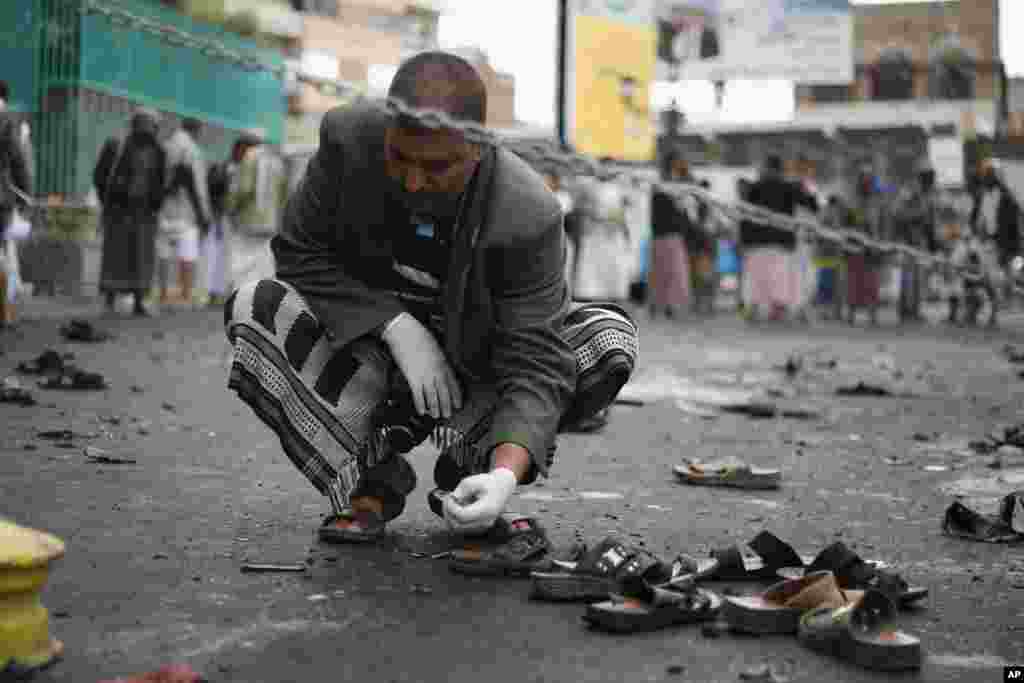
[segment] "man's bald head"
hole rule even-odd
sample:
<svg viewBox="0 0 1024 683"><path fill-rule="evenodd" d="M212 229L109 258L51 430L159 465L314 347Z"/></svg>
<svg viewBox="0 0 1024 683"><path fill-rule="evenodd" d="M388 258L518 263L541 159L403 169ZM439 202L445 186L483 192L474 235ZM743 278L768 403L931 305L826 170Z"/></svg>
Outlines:
<svg viewBox="0 0 1024 683"><path fill-rule="evenodd" d="M433 109L443 111L454 119L481 124L486 122L487 97L486 88L478 72L469 62L453 54L437 51L429 51L413 56L402 64L397 71L388 91L388 97L402 100L408 106L420 109ZM414 121L399 121L403 127L416 127Z"/></svg>

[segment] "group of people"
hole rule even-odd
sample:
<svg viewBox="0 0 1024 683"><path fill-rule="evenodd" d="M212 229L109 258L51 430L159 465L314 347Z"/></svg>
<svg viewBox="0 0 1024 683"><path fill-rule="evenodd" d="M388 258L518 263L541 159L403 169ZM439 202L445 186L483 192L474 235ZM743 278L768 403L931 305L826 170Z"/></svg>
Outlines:
<svg viewBox="0 0 1024 683"><path fill-rule="evenodd" d="M125 133L108 139L102 148L92 178L102 210L103 246L99 287L112 311L120 294L133 294L135 315L150 315L145 300L156 278L161 305L195 303L196 268L202 254L206 261L205 284L210 306L222 306L238 276L240 253L233 257L240 240L247 238L267 242L277 229L278 216L286 199L287 182L280 159L265 146L261 131L245 131L234 144L228 159L209 165L199 143L203 125L195 119L186 119L166 136L161 136L160 116L154 111L142 108L133 113ZM268 255L263 274L273 272Z"/></svg>
<svg viewBox="0 0 1024 683"><path fill-rule="evenodd" d="M818 187L810 161L796 158L793 175L787 175L782 157L767 156L756 179L739 178L736 190L737 199L772 213L805 220L878 240L904 243L920 251L949 257L954 267L934 268L908 253L885 253L854 239L836 244L809 230L795 231L762 216L749 215L739 220L706 194L711 184L694 176L685 157L671 150L662 157L661 181L642 191L622 182L568 181L549 174L549 184L564 204L571 251L567 274L576 299L631 299L645 304L652 318L713 313L728 256L735 254L739 310L747 321L828 318L854 323L862 312L877 326L886 268L898 272L898 312L902 322L922 322L922 304L927 299L948 301L950 323L977 325L981 309L989 308L988 322L996 325L998 309L1011 293L1014 274L1011 263L1019 251L1020 205L991 159L982 161L959 206L951 192L937 186L935 170L927 163L918 164L913 177L901 186L887 185L867 164L858 169L849 186L826 194ZM671 184L695 185L706 193L681 192ZM964 275L963 267L977 269L979 276ZM648 212L630 215L647 202Z"/></svg>

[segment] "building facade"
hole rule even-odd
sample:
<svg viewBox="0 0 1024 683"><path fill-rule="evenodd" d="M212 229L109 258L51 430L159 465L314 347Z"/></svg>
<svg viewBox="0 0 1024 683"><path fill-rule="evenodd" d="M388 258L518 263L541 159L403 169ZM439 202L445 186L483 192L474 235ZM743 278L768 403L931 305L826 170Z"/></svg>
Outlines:
<svg viewBox="0 0 1024 683"><path fill-rule="evenodd" d="M359 93L371 96L383 96L399 63L419 51L438 48L438 29L443 3L433 0L293 0L293 6L298 7L304 18L301 38L291 44L288 55L295 69L321 77L349 82L357 86ZM351 100L318 87L293 81L289 88L289 142L299 145L314 144L320 120L326 111ZM458 51L479 69L488 89L490 108L489 125L500 127L514 125L514 79L492 67L485 53L477 48L466 48Z"/></svg>
<svg viewBox="0 0 1024 683"><path fill-rule="evenodd" d="M738 126L708 125L688 127L679 142L697 159L740 166L756 165L768 153L778 153L789 160L809 159L821 184L840 183L868 164L885 179L896 184L909 177L924 159L932 162L945 185L963 185L978 150L977 140L994 137L1000 128L1005 79L999 51L999 0L955 0L853 6L854 20L855 80L850 84L796 86L794 119L784 124ZM962 153L937 155L935 149L949 150L955 140Z"/></svg>

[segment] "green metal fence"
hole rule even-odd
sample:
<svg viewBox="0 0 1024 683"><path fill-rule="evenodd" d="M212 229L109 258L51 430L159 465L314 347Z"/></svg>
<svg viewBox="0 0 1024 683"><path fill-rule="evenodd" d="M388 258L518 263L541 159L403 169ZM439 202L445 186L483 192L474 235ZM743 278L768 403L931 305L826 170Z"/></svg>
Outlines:
<svg viewBox="0 0 1024 683"><path fill-rule="evenodd" d="M209 159L224 157L238 130L261 127L270 142L280 142L284 134L285 102L281 78L271 71L251 69L196 46L196 42L211 41L265 64L279 66L284 62L280 53L261 48L218 27L197 22L174 11L138 0L104 0L103 6L125 10L134 18L128 21L86 11L88 0L0 0L0 77L12 84L14 109L31 113L36 151L37 194L81 198L88 194L95 159L105 139L123 129L134 106L146 105L164 112L169 118L194 117L207 123L202 145Z"/></svg>

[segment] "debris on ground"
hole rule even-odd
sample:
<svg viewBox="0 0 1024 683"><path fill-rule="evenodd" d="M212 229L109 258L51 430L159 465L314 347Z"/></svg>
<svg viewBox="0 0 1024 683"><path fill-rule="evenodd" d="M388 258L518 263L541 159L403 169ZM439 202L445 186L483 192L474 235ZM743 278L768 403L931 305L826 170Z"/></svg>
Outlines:
<svg viewBox="0 0 1024 683"><path fill-rule="evenodd" d="M0 403L7 403L24 406L33 406L37 405L37 401L30 391L20 386L16 379L12 378L6 378L0 386Z"/></svg>
<svg viewBox="0 0 1024 683"><path fill-rule="evenodd" d="M774 418L779 412L773 403L752 401L751 402L731 405L722 406L722 411L730 413L743 414L756 419Z"/></svg>
<svg viewBox="0 0 1024 683"><path fill-rule="evenodd" d="M242 566L241 571L245 573L287 572L294 573L301 573L306 571L308 565L302 564L283 564L261 563L247 563Z"/></svg>
<svg viewBox="0 0 1024 683"><path fill-rule="evenodd" d="M836 389L836 394L840 396L861 396L888 397L893 395L893 392L888 388L862 381L859 381L853 385L843 386Z"/></svg>
<svg viewBox="0 0 1024 683"><path fill-rule="evenodd" d="M793 379L802 371L804 363L803 357L796 354L790 354L784 363L775 368L785 373L788 378Z"/></svg>
<svg viewBox="0 0 1024 683"><path fill-rule="evenodd" d="M113 338L113 335L109 332L93 326L89 321L82 319L73 319L65 325L61 326L60 331L61 335L67 340L72 341L91 343L97 343L107 341Z"/></svg>
<svg viewBox="0 0 1024 683"><path fill-rule="evenodd" d="M43 439L59 441L70 441L76 439L93 439L99 436L96 432L78 432L68 429L56 429L54 430L46 430L37 432L37 437Z"/></svg>
<svg viewBox="0 0 1024 683"><path fill-rule="evenodd" d="M739 674L740 680L747 681L753 681L759 683L788 683L789 677L777 672L773 667L763 664L746 669Z"/></svg>
<svg viewBox="0 0 1024 683"><path fill-rule="evenodd" d="M676 402L677 408L686 414L703 419L714 419L720 416L720 411L713 408L690 401L679 399Z"/></svg>
<svg viewBox="0 0 1024 683"><path fill-rule="evenodd" d="M138 463L136 459L129 456L117 455L101 449L89 446L83 449L83 453L90 462L101 464L133 464Z"/></svg>
<svg viewBox="0 0 1024 683"><path fill-rule="evenodd" d="M682 675L685 671L685 667L681 665L675 664L666 667L666 674L676 676Z"/></svg>
<svg viewBox="0 0 1024 683"><path fill-rule="evenodd" d="M1013 364L1024 364L1024 351L1019 350L1012 345L1008 344L1003 347L1003 352L1009 362Z"/></svg>
<svg viewBox="0 0 1024 683"><path fill-rule="evenodd" d="M1024 424L1005 427L1001 432L993 432L982 439L969 442L969 448L980 454L989 454L998 452L1009 457L1016 457L1024 454Z"/></svg>
<svg viewBox="0 0 1024 683"><path fill-rule="evenodd" d="M104 377L99 373L85 371L68 364L60 373L49 375L47 379L39 382L40 387L46 389L96 390L107 389L108 385Z"/></svg>
<svg viewBox="0 0 1024 683"><path fill-rule="evenodd" d="M100 681L100 683L207 683L203 677L188 666L189 665L170 665L153 672L126 677L122 677Z"/></svg>

